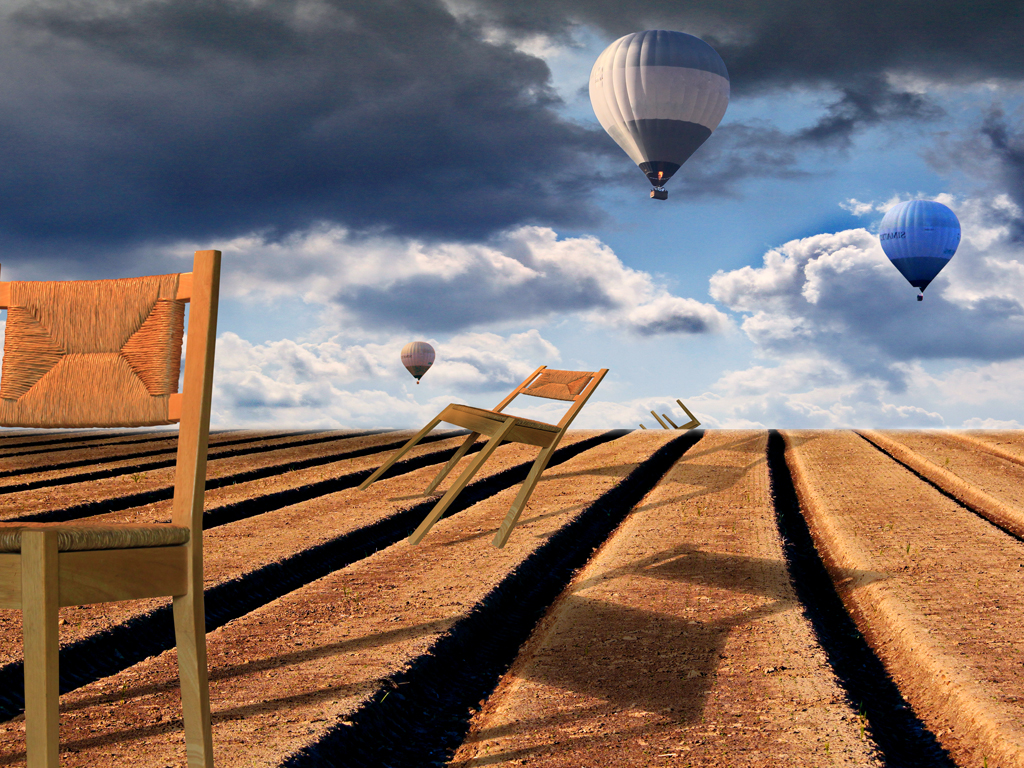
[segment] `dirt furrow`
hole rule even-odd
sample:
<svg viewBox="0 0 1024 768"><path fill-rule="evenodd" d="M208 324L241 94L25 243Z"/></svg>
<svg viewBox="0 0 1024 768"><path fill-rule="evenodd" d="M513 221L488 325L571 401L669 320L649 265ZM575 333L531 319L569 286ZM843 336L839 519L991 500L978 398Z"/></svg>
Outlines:
<svg viewBox="0 0 1024 768"><path fill-rule="evenodd" d="M302 471L279 475L280 487L251 482L206 493L206 514L216 516L223 507L244 506L252 508L252 515L240 514L228 533L204 530L204 558L207 590L337 535L338 531L377 521L375 517L350 520L320 517L339 501L338 494L323 493L299 503L280 504L262 513L267 496L354 475L342 493L351 494L363 477L382 462L386 453L375 453ZM61 608L62 645L66 647L136 617L150 613L155 607L169 605L168 598L94 606ZM432 472L430 467L447 459L463 438L450 438L445 441L418 445L405 457L414 462L422 456L431 457L431 466L405 476L399 466L397 492L409 491L409 506L421 499L413 493L418 484L426 486L423 476ZM94 522L109 524L129 522L167 522L170 517L170 500L141 509L130 509L89 518ZM20 613L0 611L0 665L20 660ZM372 485L368 492L375 496L394 491L394 482ZM282 549L271 545L252 552L253 540L291 544Z"/></svg>
<svg viewBox="0 0 1024 768"><path fill-rule="evenodd" d="M156 430L137 429L125 432L97 430L71 435L64 433L44 433L36 438L13 442L0 440L0 459L25 456L39 455L39 461L46 461L47 457L41 454L60 454L90 447L103 448L110 446L138 447L177 438L177 429L160 428ZM215 430L210 433L210 446L242 437L247 440L294 437L313 434L313 430L290 431L238 430Z"/></svg>
<svg viewBox="0 0 1024 768"><path fill-rule="evenodd" d="M218 626L319 577L407 536L436 502L436 496L424 498L421 494L440 466L436 464L395 478L381 480L362 493L354 488L276 510L204 533L204 547L208 627ZM67 663L68 675L62 675L62 691L122 669L128 664L170 647L169 598L94 606L61 608L62 664ZM448 512L452 515L482 497L522 481L537 448L511 444L499 448ZM0 659L8 664L0 668L1 708L8 718L21 706L20 613L0 611ZM552 467L590 446L613 439L622 433L570 431L552 460ZM96 662L108 645L118 648L118 659ZM452 473L461 471L472 457L465 457ZM450 454L442 454L437 461L442 464ZM77 679L70 670L84 670Z"/></svg>
<svg viewBox="0 0 1024 768"><path fill-rule="evenodd" d="M462 768L524 764L541 766L696 765L764 766L768 765L877 766L870 742L862 736L857 716L838 686L792 591L776 526L765 457L766 432L711 431L673 467L566 590L478 716L454 763Z"/></svg>
<svg viewBox="0 0 1024 768"><path fill-rule="evenodd" d="M964 448L964 443L953 436L937 432L885 432L858 430L860 434L890 456L925 478L975 512L1014 536L1024 538L1024 467L989 453Z"/></svg>
<svg viewBox="0 0 1024 768"><path fill-rule="evenodd" d="M847 610L817 548L801 508L787 461L785 440L777 430L769 430L768 459L778 527L793 587L835 674L849 701L857 705L858 715L865 732L873 741L883 764L892 768L955 768L955 764L933 734L915 713Z"/></svg>
<svg viewBox="0 0 1024 768"><path fill-rule="evenodd" d="M1018 433L992 432L959 432L947 433L951 438L963 444L969 445L972 449L986 452L1017 464L1024 465L1024 446Z"/></svg>
<svg viewBox="0 0 1024 768"><path fill-rule="evenodd" d="M176 458L176 440L167 446L152 452L135 453L126 451L124 455L98 459L95 463L83 459L63 465L23 471L9 470L0 482L0 495L21 494L22 499L31 498L30 491L41 490L45 493L53 488L78 483L107 483L119 481L137 483L143 480L151 482L156 478L173 476ZM393 435L392 431L378 430L373 432L337 431L324 436L277 439L241 440L242 445L211 446L208 457L208 469L211 477L222 476L236 467L259 466L289 461L307 455L306 447L335 445L342 440L353 446L359 438ZM264 454L254 463L248 460L250 456Z"/></svg>
<svg viewBox="0 0 1024 768"><path fill-rule="evenodd" d="M973 430L954 433L959 437L963 438L979 446L985 446L981 449L996 453L1019 463L1024 462L1024 430Z"/></svg>
<svg viewBox="0 0 1024 768"><path fill-rule="evenodd" d="M167 429L149 430L142 432L138 430L121 431L77 430L59 430L47 431L31 429L0 429L0 452L5 453L10 450L20 450L33 447L58 446L70 444L83 443L140 439L161 439L160 434L171 431Z"/></svg>
<svg viewBox="0 0 1024 768"><path fill-rule="evenodd" d="M64 478L75 474L73 470L89 467L92 471L101 467L109 471L119 464L128 466L153 464L160 459L175 459L177 447L177 432L158 440L149 440L142 444L121 442L75 448L57 453L0 456L0 478L5 486L27 481L38 481L50 478ZM273 450L277 447L296 447L339 439L382 433L387 430L362 431L350 430L333 430L329 432L310 433L306 432L297 435L235 432L211 437L209 443L209 458L242 455Z"/></svg>
<svg viewBox="0 0 1024 768"><path fill-rule="evenodd" d="M849 610L909 702L959 765L1024 766L1024 699L1020 695L1024 674L1018 635L1024 625L1024 605L1019 597L1024 568L1024 546L914 475L853 432L784 432L795 485L816 543Z"/></svg>
<svg viewBox="0 0 1024 768"><path fill-rule="evenodd" d="M125 474L84 482L75 482L0 495L0 521L32 520L43 522L57 522L103 514L170 500L173 494L174 463L163 468L129 475ZM390 451L403 444L410 433L385 433L346 438L294 448L286 446L251 455L233 455L212 459L207 466L207 489L214 490L256 480L273 482L277 478L293 488L299 472L361 456ZM426 445L453 438L454 431L433 433L421 442Z"/></svg>
<svg viewBox="0 0 1024 768"><path fill-rule="evenodd" d="M400 542L294 591L210 633L209 641L216 764L221 766L275 765L300 748L314 749L328 735L349 730L344 723L369 701L404 696L398 679L392 688L387 683L426 651L549 538L676 435L638 436L634 433L584 452L546 472L507 547L498 551L491 546L490 537L519 489L515 485L439 522L419 547ZM108 766L163 765L181 762L183 747L178 714L175 655L170 651L62 697L64 766ZM0 735L0 765L16 765L23 757L17 722ZM361 502L355 498L347 514L360 515ZM421 714L428 727L431 713Z"/></svg>

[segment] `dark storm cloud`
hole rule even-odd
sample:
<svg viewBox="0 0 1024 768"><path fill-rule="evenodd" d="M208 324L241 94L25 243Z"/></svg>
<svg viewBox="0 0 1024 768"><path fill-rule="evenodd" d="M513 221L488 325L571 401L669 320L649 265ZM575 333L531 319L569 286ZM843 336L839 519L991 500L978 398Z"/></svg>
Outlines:
<svg viewBox="0 0 1024 768"><path fill-rule="evenodd" d="M989 140L989 150L998 163L1002 186L1016 203L1019 210L1024 210L1024 132L1015 132L1007 124L1004 114L999 110L995 110L986 117L981 130L982 135ZM1024 221L1019 214L1005 222L1010 226L1015 241L1019 243L1024 242Z"/></svg>
<svg viewBox="0 0 1024 768"><path fill-rule="evenodd" d="M1024 114L1020 111L1010 119L999 106L994 106L985 114L980 116L975 129L939 135L935 146L924 155L931 166L942 173L959 175L958 181L967 195L988 199L983 210L983 220L986 226L998 226L1008 228L1012 241L1018 244L1024 242L1024 217L1020 214L1024 209L1024 132L1016 128ZM1002 204L999 198L1001 194L1006 194L1016 207Z"/></svg>
<svg viewBox="0 0 1024 768"><path fill-rule="evenodd" d="M744 93L775 85L826 83L842 87L859 75L892 71L926 75L950 82L964 82L995 77L1018 79L1024 74L1024 59L1016 54L1024 31L1024 15L1020 1L971 3L960 0L791 0L661 0L644 3L626 3L609 0L474 0L470 6L490 21L522 34L534 32L571 36L574 24L597 26L613 37L648 28L678 29L708 39L725 59L736 92Z"/></svg>
<svg viewBox="0 0 1024 768"><path fill-rule="evenodd" d="M727 123L720 126L715 132L713 141L709 141L698 149L693 158L700 161L688 163L672 179L672 195L693 198L712 196L736 196L739 181L749 178L767 178L790 179L807 177L812 175L799 167L798 149L801 142L798 136L787 134L764 122Z"/></svg>
<svg viewBox="0 0 1024 768"><path fill-rule="evenodd" d="M791 138L810 145L845 146L857 129L884 121L931 119L941 114L926 96L896 89L885 80L885 74L915 75L949 83L965 83L994 78L1021 79L1024 75L1024 58L1017 54L1024 31L1024 10L1020 1L977 4L953 0L894 0L884 3L873 0L731 0L662 0L645 3L625 3L606 0L476 0L470 5L480 17L519 34L542 33L570 38L576 24L595 26L612 38L648 28L676 29L698 35L713 45L727 64L734 96L760 94L794 86L829 87L841 94L817 124Z"/></svg>
<svg viewBox="0 0 1024 768"><path fill-rule="evenodd" d="M471 239L520 223L584 225L596 218L586 193L598 180L593 158L616 151L602 134L559 119L545 63L506 46L487 44L472 23L456 21L439 3L426 0L363 3L221 0L117 1L101 5L73 3L29 5L0 22L0 247L58 255L67 244L98 243L114 249L142 241L226 237L258 229L280 235L322 220L428 238Z"/></svg>
<svg viewBox="0 0 1024 768"><path fill-rule="evenodd" d="M853 134L861 127L900 119L921 120L931 120L940 117L944 111L929 102L919 94L898 91L890 86L882 77L875 75L862 75L854 82L840 87L842 97L829 106L824 116L813 126L797 132L791 139L798 144L818 144L846 148L851 145Z"/></svg>
<svg viewBox="0 0 1024 768"><path fill-rule="evenodd" d="M554 314L613 307L605 288L591 277L571 282L534 280L511 291L493 279L493 273L485 268L470 268L454 279L430 275L418 275L387 287L367 286L346 290L335 296L334 300L356 314L364 326L394 329L416 329L436 333L448 333L467 329L487 323L549 317ZM438 307L438 297L443 297L443 309Z"/></svg>

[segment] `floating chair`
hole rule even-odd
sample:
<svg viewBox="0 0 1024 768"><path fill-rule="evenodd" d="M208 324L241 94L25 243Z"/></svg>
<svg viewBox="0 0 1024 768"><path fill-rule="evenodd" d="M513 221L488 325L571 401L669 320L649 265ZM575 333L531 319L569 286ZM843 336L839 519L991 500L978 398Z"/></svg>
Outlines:
<svg viewBox="0 0 1024 768"><path fill-rule="evenodd" d="M696 418L678 398L676 401L691 420L685 424L678 426L664 413L660 418L654 410L650 411L655 420L665 429L671 429L665 422L667 421L671 428L679 430L696 428L701 423ZM640 427L647 430L646 426L641 423ZM663 417L665 421L661 421Z"/></svg>
<svg viewBox="0 0 1024 768"><path fill-rule="evenodd" d="M188 767L213 767L203 591L202 524L221 252L197 251L191 273L112 280L60 282L0 282L0 307L8 310L0 387L0 427L140 427L180 422L171 524L90 524L87 520L64 523L0 523L0 608L22 610L23 626L27 768L56 768L59 764L58 607L172 596ZM183 393L178 394L185 302L191 302Z"/></svg>
<svg viewBox="0 0 1024 768"><path fill-rule="evenodd" d="M361 491L383 475L390 467L441 422L472 430L470 434L426 489L423 495L429 495L444 479L482 433L489 438L484 446L410 537L409 542L417 545L502 442L516 442L539 446L541 450L516 498L493 539L494 547L503 547L557 446L571 423L608 371L586 372L551 370L541 365L492 410L456 404L449 405L359 486ZM559 422L553 425L504 413L503 409L519 394L569 401L573 403Z"/></svg>

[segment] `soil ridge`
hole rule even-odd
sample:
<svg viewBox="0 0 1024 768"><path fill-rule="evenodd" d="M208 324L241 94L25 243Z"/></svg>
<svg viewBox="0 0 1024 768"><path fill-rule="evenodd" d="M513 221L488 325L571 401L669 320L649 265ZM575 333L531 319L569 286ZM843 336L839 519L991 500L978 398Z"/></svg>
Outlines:
<svg viewBox="0 0 1024 768"><path fill-rule="evenodd" d="M861 436L898 462L919 475L971 511L977 514L1018 539L1024 538L1024 512L1004 503L955 474L935 464L910 448L877 431L871 430L854 430Z"/></svg>
<svg viewBox="0 0 1024 768"><path fill-rule="evenodd" d="M794 433L786 430L787 457L797 492L819 551L859 627L883 659L893 675L901 680L904 695L920 710L926 702L929 711L937 714L952 727L942 732L958 758L970 754L1004 768L1024 766L1024 730L1005 709L990 704L991 697L978 682L966 675L961 665L943 648L937 646L928 631L921 626L913 612L886 588L887 575L876 571L867 550L845 533L812 479L813 475L794 439Z"/></svg>

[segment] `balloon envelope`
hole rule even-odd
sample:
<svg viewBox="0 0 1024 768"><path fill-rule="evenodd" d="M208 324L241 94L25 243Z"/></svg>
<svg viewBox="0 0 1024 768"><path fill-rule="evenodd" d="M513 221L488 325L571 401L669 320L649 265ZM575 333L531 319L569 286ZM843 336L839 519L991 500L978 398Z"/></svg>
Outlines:
<svg viewBox="0 0 1024 768"><path fill-rule="evenodd" d="M925 200L913 200L897 204L885 214L880 227L879 237L882 248L891 261L910 284L922 292L954 255L960 242L961 231L959 222L953 211L941 203Z"/></svg>
<svg viewBox="0 0 1024 768"><path fill-rule="evenodd" d="M589 89L593 109L602 126L640 168L655 187L661 187L704 142L718 126L727 108L730 92L728 73L723 60L712 47L698 38L682 32L650 30L626 35L609 45L598 58L592 70Z"/></svg>
<svg viewBox="0 0 1024 768"><path fill-rule="evenodd" d="M403 364L416 379L418 384L421 377L429 370L435 359L434 349L427 342L415 341L404 346L401 352L401 359Z"/></svg>

